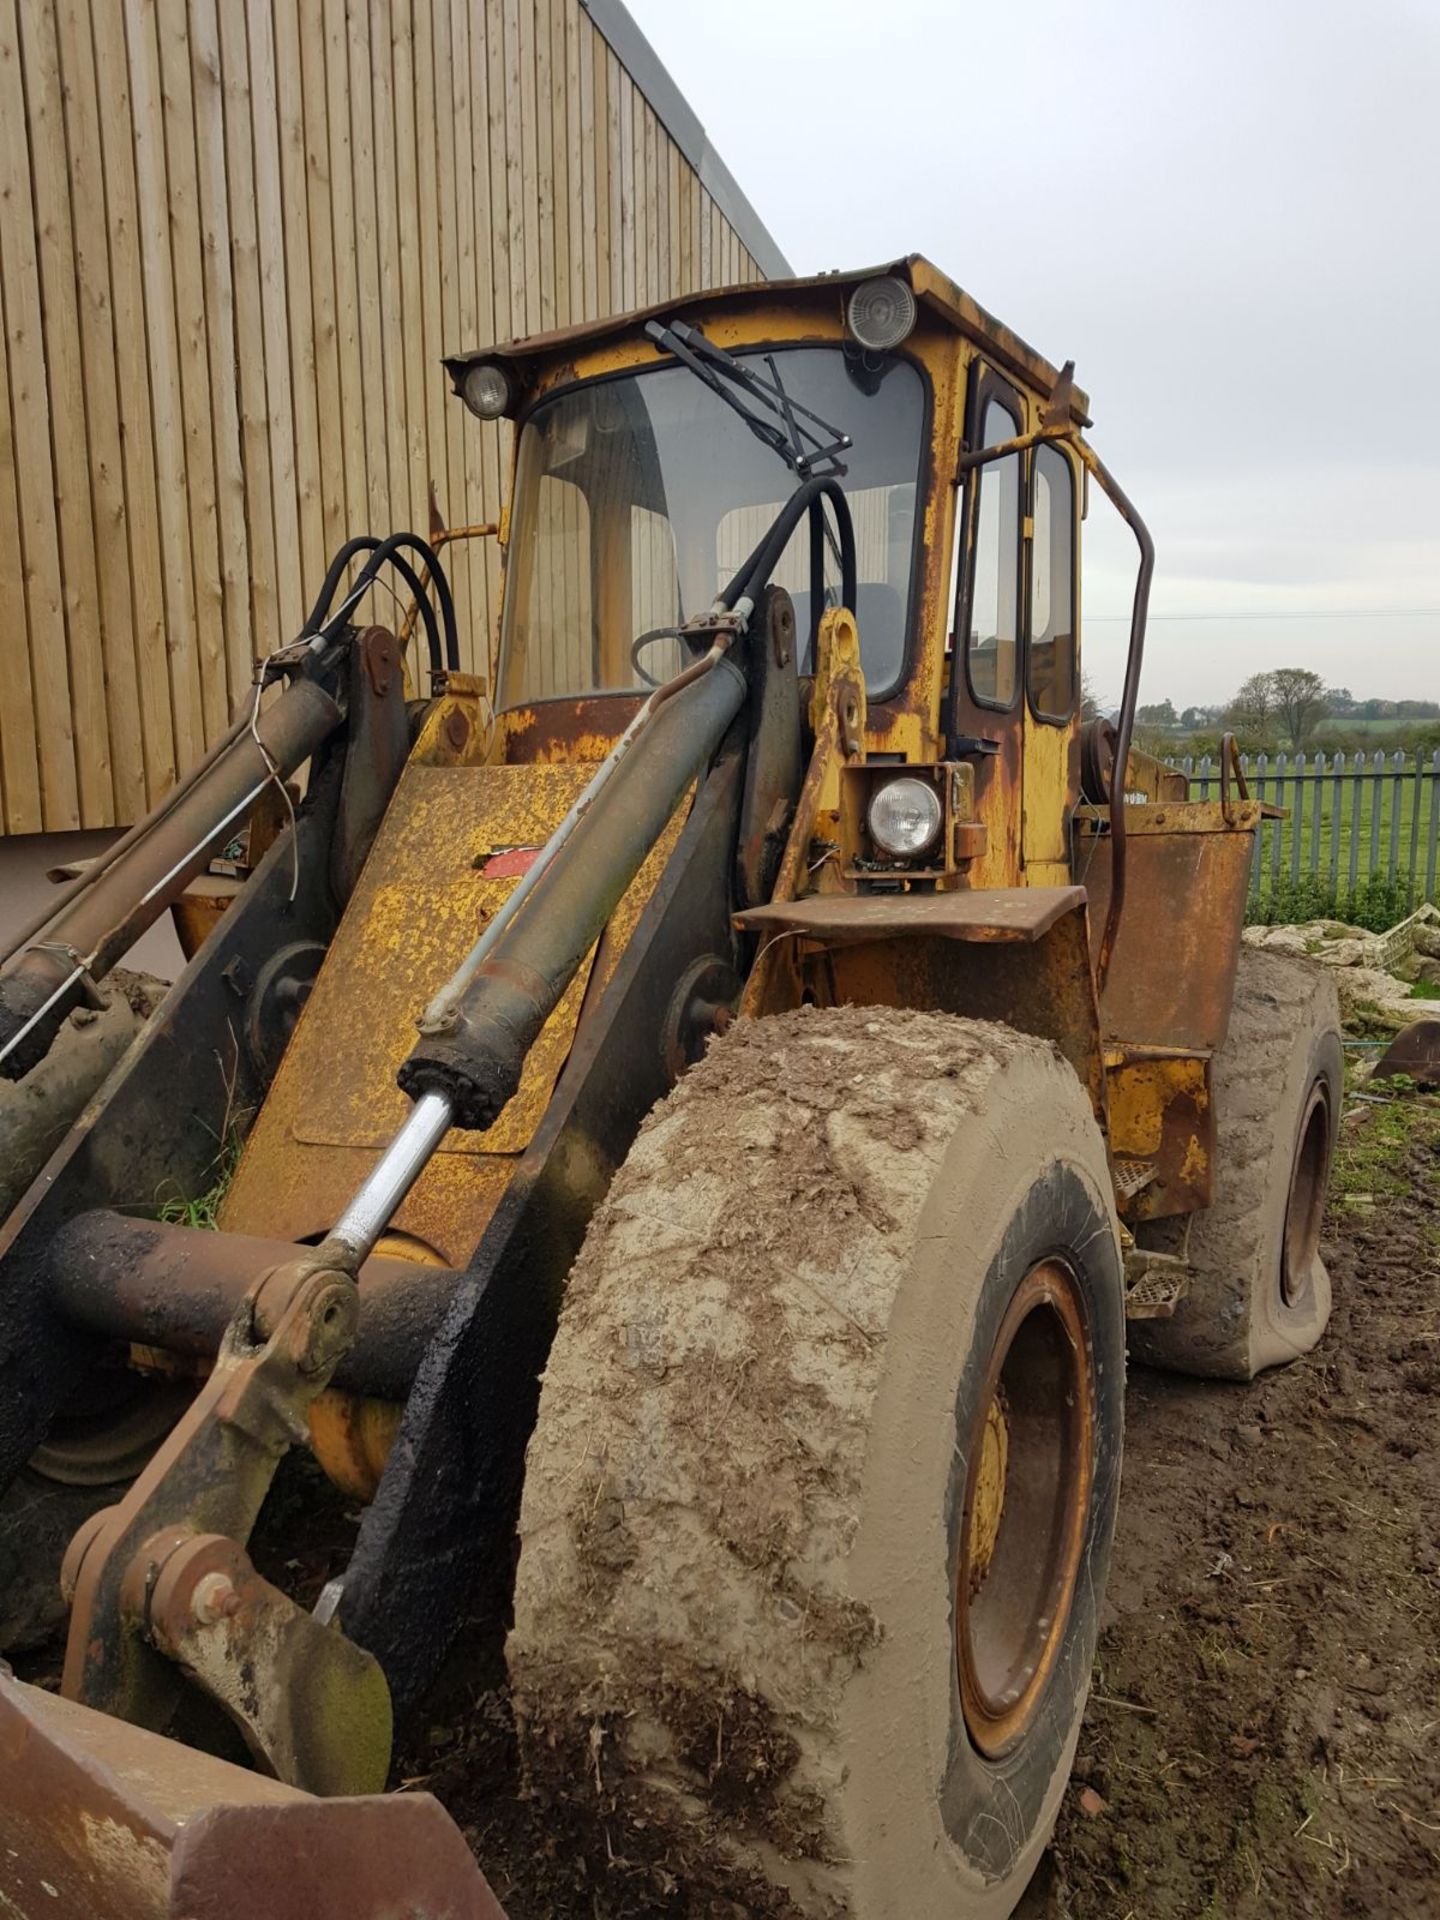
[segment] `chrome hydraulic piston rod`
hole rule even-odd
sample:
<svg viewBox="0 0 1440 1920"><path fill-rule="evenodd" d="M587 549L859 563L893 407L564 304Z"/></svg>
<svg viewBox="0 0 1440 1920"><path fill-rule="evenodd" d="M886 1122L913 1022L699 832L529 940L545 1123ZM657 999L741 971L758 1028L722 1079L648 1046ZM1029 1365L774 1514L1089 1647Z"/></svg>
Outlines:
<svg viewBox="0 0 1440 1920"><path fill-rule="evenodd" d="M46 1054L61 1023L203 868L218 843L235 830L270 780L292 775L342 720L342 710L330 693L310 679L296 679L250 726L238 725L226 745L155 812L93 884L78 892L0 974L0 1075L17 1080Z"/></svg>

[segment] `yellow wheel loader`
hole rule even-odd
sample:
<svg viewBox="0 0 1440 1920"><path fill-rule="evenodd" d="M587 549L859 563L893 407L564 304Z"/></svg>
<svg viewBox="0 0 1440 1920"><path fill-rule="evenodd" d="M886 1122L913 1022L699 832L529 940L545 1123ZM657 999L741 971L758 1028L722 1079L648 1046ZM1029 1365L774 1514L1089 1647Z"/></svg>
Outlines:
<svg viewBox="0 0 1440 1920"><path fill-rule="evenodd" d="M27 1184L0 1232L0 1479L14 1660L64 1614L61 1694L0 1677L0 1905L27 1920L498 1914L450 1816L424 1793L388 1794L396 1735L504 1652L525 1794L553 1842L531 1912L999 1920L1017 1904L1057 1815L1087 1693L1120 1485L1125 1355L1239 1379L1313 1345L1330 1303L1317 1243L1342 1084L1334 994L1304 966L1241 951L1242 904L1261 814L1230 751L1216 801L1131 747L1153 555L1143 522L1087 441L1086 395L928 263L913 257L872 272L721 291L447 362L460 401L515 428L498 651L487 679L464 675L440 535L352 541L227 735L160 807L58 895L0 969L0 1067L23 1091L143 928L174 904L195 948L179 981ZM1104 495L1140 548L1128 665L1115 723L1081 717L1080 533ZM401 636L361 622L359 604L387 569L416 602ZM249 877L215 883L210 861L249 822Z"/></svg>

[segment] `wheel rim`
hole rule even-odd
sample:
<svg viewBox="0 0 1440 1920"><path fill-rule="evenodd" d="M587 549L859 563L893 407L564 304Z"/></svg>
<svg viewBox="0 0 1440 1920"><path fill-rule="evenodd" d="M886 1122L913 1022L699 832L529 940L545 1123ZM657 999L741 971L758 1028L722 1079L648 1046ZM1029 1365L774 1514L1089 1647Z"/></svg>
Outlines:
<svg viewBox="0 0 1440 1920"><path fill-rule="evenodd" d="M141 1470L193 1398L194 1382L174 1382L108 1368L96 1368L60 1415L28 1464L44 1478L69 1486L101 1486L127 1482Z"/></svg>
<svg viewBox="0 0 1440 1920"><path fill-rule="evenodd" d="M1313 1267L1318 1253L1331 1150L1331 1120L1329 1090L1324 1080L1318 1080L1311 1089L1300 1131L1287 1204L1281 1267L1281 1293L1286 1306L1299 1305L1310 1290Z"/></svg>
<svg viewBox="0 0 1440 1920"><path fill-rule="evenodd" d="M1049 1259L1032 1268L1013 1297L997 1333L971 1428L954 1611L956 1667L964 1716L972 1743L987 1757L1000 1758L1022 1740L1039 1706L1068 1627L1089 1512L1095 1424L1093 1365L1086 1318L1075 1277L1063 1263Z"/></svg>

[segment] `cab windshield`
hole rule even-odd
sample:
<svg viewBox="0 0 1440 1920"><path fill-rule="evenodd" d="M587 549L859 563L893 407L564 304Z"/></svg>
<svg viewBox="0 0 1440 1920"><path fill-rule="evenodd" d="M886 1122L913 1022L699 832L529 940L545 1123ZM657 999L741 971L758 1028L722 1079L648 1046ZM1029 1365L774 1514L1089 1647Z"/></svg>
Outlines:
<svg viewBox="0 0 1440 1920"><path fill-rule="evenodd" d="M547 698L643 689L682 665L678 642L661 640L636 648L638 638L706 611L762 537L798 482L793 472L722 399L685 367L671 364L578 385L535 407L521 431L510 526L499 682L499 703L507 708ZM842 482L854 521L861 647L869 691L877 697L893 690L901 675L908 625L925 408L924 378L912 362L892 356L856 355L838 345L775 351L774 364L787 394L851 436ZM795 599L802 671L808 671L820 612L838 602L839 553L816 517L795 532L772 578Z"/></svg>

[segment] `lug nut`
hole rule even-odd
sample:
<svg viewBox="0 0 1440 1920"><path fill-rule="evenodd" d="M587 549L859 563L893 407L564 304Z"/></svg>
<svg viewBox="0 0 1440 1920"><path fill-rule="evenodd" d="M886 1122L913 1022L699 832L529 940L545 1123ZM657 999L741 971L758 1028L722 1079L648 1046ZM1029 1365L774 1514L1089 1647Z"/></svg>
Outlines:
<svg viewBox="0 0 1440 1920"><path fill-rule="evenodd" d="M214 1624L223 1618L233 1617L240 1608L240 1597L230 1577L222 1572L214 1572L204 1576L196 1585L191 1602L192 1615L199 1624L206 1625Z"/></svg>

